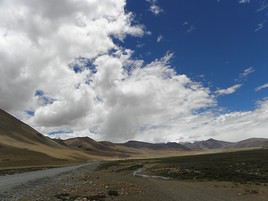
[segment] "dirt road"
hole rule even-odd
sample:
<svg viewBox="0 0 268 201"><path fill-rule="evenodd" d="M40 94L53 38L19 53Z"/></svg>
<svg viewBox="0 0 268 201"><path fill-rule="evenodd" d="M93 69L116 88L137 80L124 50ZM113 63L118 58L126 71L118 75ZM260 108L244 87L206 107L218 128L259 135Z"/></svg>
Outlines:
<svg viewBox="0 0 268 201"><path fill-rule="evenodd" d="M84 164L82 165L67 167L56 168L41 170L29 172L16 174L12 175L0 176L0 194L11 189L15 188L16 186L25 184L31 181L34 181L40 179L46 178L53 177L62 173L65 173L70 171L75 170L84 166L88 166L90 164Z"/></svg>
<svg viewBox="0 0 268 201"><path fill-rule="evenodd" d="M93 171L98 164L97 162L91 162L93 163L89 163L80 165L66 167L56 168L47 169L28 172L15 174L11 175L0 176L0 201L5 200L15 200L19 199L19 194L23 194L20 189L35 188L35 186L31 187L31 186L43 181L48 181L52 178L58 177L65 174L70 174L70 172L75 171L79 171L80 168L86 168Z"/></svg>

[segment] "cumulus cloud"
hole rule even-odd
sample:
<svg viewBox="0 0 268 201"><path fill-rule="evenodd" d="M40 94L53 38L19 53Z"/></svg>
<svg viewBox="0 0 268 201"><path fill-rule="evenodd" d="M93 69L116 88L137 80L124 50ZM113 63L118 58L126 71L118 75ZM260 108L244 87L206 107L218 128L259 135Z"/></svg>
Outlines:
<svg viewBox="0 0 268 201"><path fill-rule="evenodd" d="M137 68L132 71L130 76L116 83L116 85L112 86L105 98L110 107L110 111L107 118L105 118L105 122L100 125L103 133L117 135L119 139L125 138L128 139L140 133L143 129L147 130L147 127L155 127L166 124L174 119L183 117L189 115L198 109L212 106L214 103L214 99L209 94L209 90L194 82L184 75L176 75L173 69L172 70L168 64L170 55L166 55L166 56L149 64L142 68Z"/></svg>
<svg viewBox="0 0 268 201"><path fill-rule="evenodd" d="M168 53L161 58L148 63L133 58L133 51L116 44L114 39L121 40L123 45L124 39L127 35L141 37L144 33L144 27L133 23L133 15L125 10L125 0L75 0L56 1L52 0L43 1L31 0L5 0L0 3L0 103L0 107L15 114L40 131L46 134L57 135L65 137L88 136L104 140L123 141L131 139L137 139L151 141L171 141L179 139L196 139L218 135L221 139L244 138L248 136L263 136L267 128L267 101L260 102L255 110L244 112L218 113L217 98L211 89L183 74L177 74L170 64L173 55ZM236 86L221 92L223 94L231 93L240 87ZM254 70L250 68L244 71L242 76L247 76Z"/></svg>
<svg viewBox="0 0 268 201"><path fill-rule="evenodd" d="M268 83L266 83L262 85L257 87L255 90L257 91L261 91L260 90L268 88Z"/></svg>
<svg viewBox="0 0 268 201"><path fill-rule="evenodd" d="M80 0L76 1L68 0L57 2L52 0L44 1L20 1L12 0L10 1L1 1L0 8L0 31L1 35L0 40L0 56L1 60L0 73L0 88L1 98L0 103L1 107L7 110L16 110L24 108L32 104L32 96L38 88L47 92L59 101L64 98L65 94L71 95L75 84L79 84L81 80L85 79L86 73L76 75L69 69L65 67L70 63L77 57L85 57L92 59L111 50L119 48L113 43L112 36L121 40L128 34L140 36L144 33L141 27L131 25L132 14L124 12L125 0L113 1L86 1Z"/></svg>
<svg viewBox="0 0 268 201"><path fill-rule="evenodd" d="M235 93L242 85L243 84L236 84L232 86L225 89L220 89L216 91L216 94L219 95L227 95Z"/></svg>

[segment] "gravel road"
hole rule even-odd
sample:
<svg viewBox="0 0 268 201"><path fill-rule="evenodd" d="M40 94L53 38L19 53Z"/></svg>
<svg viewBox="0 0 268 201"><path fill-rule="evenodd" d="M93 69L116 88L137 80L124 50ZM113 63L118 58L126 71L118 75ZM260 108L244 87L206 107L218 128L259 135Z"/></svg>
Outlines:
<svg viewBox="0 0 268 201"><path fill-rule="evenodd" d="M97 166L97 162L93 162L85 164L79 165L66 167L56 168L47 169L28 172L15 174L11 175L0 176L0 200L14 200L12 199L14 198L8 199L9 195L17 193L17 194L21 194L21 193L19 189L23 189L24 186L24 189L27 185L31 186L34 183L44 180L49 180L52 178L59 176L63 174L67 174L74 171L79 169L85 167L87 168L92 166L92 170L93 169Z"/></svg>
<svg viewBox="0 0 268 201"><path fill-rule="evenodd" d="M16 174L12 175L0 176L0 194L4 192L8 191L14 188L19 185L25 184L30 181L33 181L44 178L53 177L62 173L68 172L87 165L89 164L84 164L82 165L67 167L56 168L41 170L29 172Z"/></svg>

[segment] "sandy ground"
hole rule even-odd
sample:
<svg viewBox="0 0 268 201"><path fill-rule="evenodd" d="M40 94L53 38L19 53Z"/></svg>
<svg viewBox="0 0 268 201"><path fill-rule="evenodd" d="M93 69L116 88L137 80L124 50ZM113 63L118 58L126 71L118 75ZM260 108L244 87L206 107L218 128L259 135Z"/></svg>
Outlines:
<svg viewBox="0 0 268 201"><path fill-rule="evenodd" d="M52 178L45 178L29 182L19 186L12 190L7 191L1 195L0 200L3 201L17 200L24 201L74 201L88 201L86 200L104 201L187 201L266 201L268 196L268 187L264 184L240 184L229 182L208 182L186 181L168 180L134 177L132 171L115 172L111 170L102 170L94 171L96 165L88 165L59 175Z"/></svg>

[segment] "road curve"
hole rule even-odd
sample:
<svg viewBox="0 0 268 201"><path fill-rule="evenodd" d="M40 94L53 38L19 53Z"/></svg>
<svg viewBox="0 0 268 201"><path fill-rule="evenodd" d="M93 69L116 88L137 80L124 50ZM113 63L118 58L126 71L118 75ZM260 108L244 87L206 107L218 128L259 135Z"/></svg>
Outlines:
<svg viewBox="0 0 268 201"><path fill-rule="evenodd" d="M90 163L74 166L64 167L58 168L54 168L42 170L35 171L22 173L12 175L0 176L0 194L10 190L20 185L25 184L28 182L37 180L45 178L53 177L60 174L75 170L82 167L92 165L90 164L94 164L94 162L91 163Z"/></svg>

